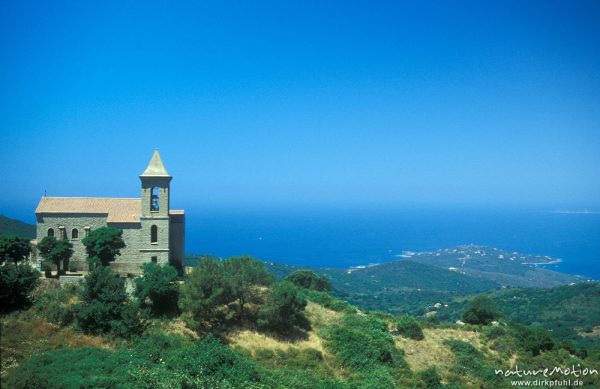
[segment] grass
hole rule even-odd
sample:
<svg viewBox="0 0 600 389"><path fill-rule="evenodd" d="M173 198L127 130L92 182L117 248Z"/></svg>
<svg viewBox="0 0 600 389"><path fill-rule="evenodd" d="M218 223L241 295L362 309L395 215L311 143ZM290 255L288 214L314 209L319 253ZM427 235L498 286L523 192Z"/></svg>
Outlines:
<svg viewBox="0 0 600 389"><path fill-rule="evenodd" d="M69 327L59 327L42 319L30 311L13 313L0 318L0 357L1 361L0 376L0 383L3 383L10 371L17 367L31 356L52 350L63 348L73 348L92 347L110 349L114 349L114 345L101 337L82 334Z"/></svg>
<svg viewBox="0 0 600 389"><path fill-rule="evenodd" d="M454 355L447 345L443 344L445 340L450 339L462 340L470 343L479 350L484 349L480 341L480 334L477 332L454 329L440 328L424 328L423 331L425 338L419 341L405 338L399 336L395 336L395 346L405 351L405 358L412 371L420 371L433 366L443 375L449 371L449 367L455 363Z"/></svg>

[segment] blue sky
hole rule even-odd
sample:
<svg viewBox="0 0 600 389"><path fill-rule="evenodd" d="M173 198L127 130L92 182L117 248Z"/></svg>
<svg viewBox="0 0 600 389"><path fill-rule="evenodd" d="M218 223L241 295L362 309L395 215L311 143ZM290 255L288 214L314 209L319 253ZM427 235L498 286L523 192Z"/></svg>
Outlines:
<svg viewBox="0 0 600 389"><path fill-rule="evenodd" d="M2 167L0 213L31 220L34 207L44 191L53 196L139 196L139 178L156 146L173 176L173 205L178 208L293 207L393 207L417 204L502 206L599 207L600 195L600 3L592 1L414 2L216 2L210 5L199 2L49 2L9 1L0 3L0 163Z"/></svg>

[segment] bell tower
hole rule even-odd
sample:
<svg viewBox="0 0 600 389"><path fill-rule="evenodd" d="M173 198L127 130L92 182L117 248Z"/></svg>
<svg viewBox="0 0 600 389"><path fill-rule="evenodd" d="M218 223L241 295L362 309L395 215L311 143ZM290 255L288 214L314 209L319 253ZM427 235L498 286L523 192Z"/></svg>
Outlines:
<svg viewBox="0 0 600 389"><path fill-rule="evenodd" d="M168 173L161 159L158 149L155 149L154 153L146 169L140 176L142 187L142 217L152 219L164 219L169 217L170 201L170 182L172 178Z"/></svg>

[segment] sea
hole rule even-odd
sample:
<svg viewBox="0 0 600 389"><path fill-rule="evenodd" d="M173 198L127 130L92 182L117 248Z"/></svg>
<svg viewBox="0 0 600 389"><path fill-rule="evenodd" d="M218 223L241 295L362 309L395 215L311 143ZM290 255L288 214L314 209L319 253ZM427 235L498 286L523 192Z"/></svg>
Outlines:
<svg viewBox="0 0 600 389"><path fill-rule="evenodd" d="M224 258L239 255L249 255L267 261L287 263L310 267L326 267L343 268L398 260L403 251L432 251L467 244L483 245L528 254L550 256L562 261L545 267L549 269L600 281L600 213L528 209L471 208L467 207L340 209L316 208L272 209L255 207L250 209L205 209L193 207L194 211L186 213L186 253L208 254Z"/></svg>

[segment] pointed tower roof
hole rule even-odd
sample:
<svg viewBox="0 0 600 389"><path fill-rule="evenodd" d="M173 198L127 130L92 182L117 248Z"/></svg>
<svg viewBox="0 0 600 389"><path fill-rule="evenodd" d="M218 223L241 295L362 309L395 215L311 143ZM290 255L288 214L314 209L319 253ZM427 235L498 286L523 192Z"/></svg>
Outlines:
<svg viewBox="0 0 600 389"><path fill-rule="evenodd" d="M152 157L147 167L140 177L172 177L168 173L161 159L158 149L155 149Z"/></svg>

